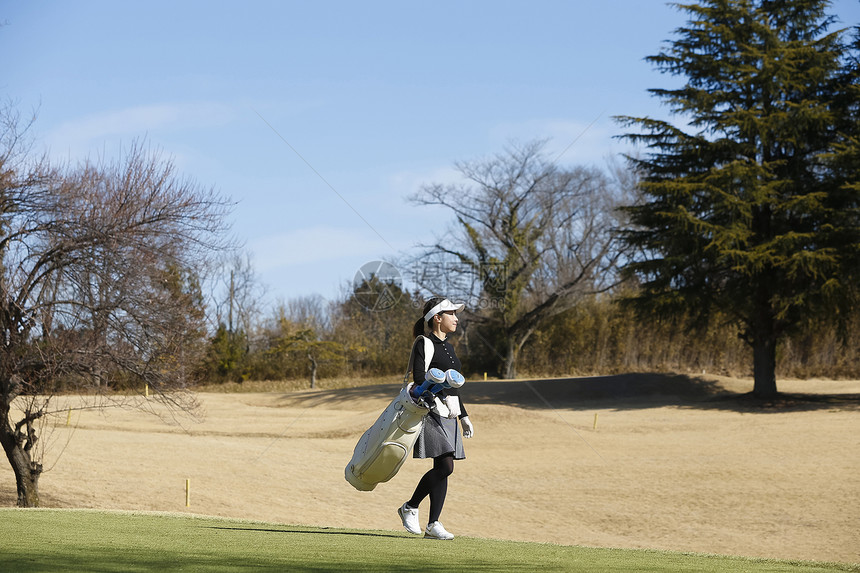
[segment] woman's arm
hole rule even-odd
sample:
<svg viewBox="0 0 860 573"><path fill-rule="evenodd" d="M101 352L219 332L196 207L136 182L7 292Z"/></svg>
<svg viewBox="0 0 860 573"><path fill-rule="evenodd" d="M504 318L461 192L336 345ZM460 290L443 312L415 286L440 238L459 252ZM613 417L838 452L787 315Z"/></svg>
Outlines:
<svg viewBox="0 0 860 573"><path fill-rule="evenodd" d="M412 369L413 380L417 385L424 381L426 372L425 367L425 361L424 344L422 338L417 338L414 342Z"/></svg>

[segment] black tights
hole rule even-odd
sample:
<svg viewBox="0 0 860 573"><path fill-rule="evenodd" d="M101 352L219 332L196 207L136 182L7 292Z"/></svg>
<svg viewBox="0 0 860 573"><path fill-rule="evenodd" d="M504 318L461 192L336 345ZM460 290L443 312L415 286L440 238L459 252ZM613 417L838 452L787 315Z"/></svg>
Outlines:
<svg viewBox="0 0 860 573"><path fill-rule="evenodd" d="M428 524L438 520L445 500L447 489L447 478L454 470L454 453L448 453L434 458L433 468L427 471L419 482L412 497L407 503L411 508L418 508L421 501L429 495L430 499L430 510Z"/></svg>

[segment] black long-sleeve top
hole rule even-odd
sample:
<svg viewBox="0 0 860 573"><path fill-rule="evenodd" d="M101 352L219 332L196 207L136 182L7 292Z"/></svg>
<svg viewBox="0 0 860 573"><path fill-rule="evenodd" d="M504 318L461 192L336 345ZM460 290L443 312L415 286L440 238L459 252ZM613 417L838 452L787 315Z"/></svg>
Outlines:
<svg viewBox="0 0 860 573"><path fill-rule="evenodd" d="M427 336L434 345L434 352L430 364L430 368L437 368L443 371L450 369L461 371L461 363L454 350L453 346L446 340L441 340L432 333ZM423 340L417 339L412 366L413 380L417 385L424 381L426 372L425 368L424 345ZM467 411L460 394L460 389L454 388L448 388L443 391L447 395L460 397L461 418L468 416Z"/></svg>

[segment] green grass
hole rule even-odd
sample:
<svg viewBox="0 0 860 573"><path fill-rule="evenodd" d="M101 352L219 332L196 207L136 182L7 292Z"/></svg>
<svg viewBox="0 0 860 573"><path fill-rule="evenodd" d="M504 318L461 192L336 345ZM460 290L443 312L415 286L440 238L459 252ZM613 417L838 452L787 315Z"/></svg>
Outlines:
<svg viewBox="0 0 860 573"><path fill-rule="evenodd" d="M858 565L749 559L721 556L638 550L601 549L533 543L510 542L460 537L450 542L430 541L401 532L318 528L173 514L76 510L40 510L0 509L0 570L11 573L76 571L92 573L113 571L132 572L155 571L222 572L265 571L402 571L513 572L586 571L615 572L681 571L788 572L860 571Z"/></svg>

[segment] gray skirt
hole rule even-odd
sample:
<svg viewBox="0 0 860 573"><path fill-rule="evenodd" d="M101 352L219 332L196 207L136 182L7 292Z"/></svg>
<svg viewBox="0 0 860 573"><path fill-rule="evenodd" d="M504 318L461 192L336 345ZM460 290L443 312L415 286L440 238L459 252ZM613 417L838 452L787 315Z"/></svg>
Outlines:
<svg viewBox="0 0 860 573"><path fill-rule="evenodd" d="M464 459L465 455L457 419L441 418L436 412L431 412L424 418L424 423L416 441L413 452L413 458L434 458L441 455L454 452L454 459Z"/></svg>

